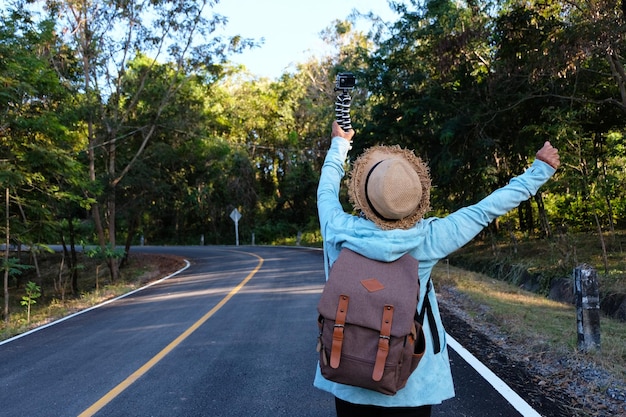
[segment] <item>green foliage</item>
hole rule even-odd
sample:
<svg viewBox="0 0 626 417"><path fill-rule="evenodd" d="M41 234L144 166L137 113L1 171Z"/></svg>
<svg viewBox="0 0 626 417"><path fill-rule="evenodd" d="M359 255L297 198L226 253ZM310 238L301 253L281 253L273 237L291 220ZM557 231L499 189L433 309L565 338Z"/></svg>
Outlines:
<svg viewBox="0 0 626 417"><path fill-rule="evenodd" d="M261 224L256 227L254 231L255 235L255 242L258 244L272 244L288 242L295 242L299 231L300 231L295 225L284 221L277 221L277 222Z"/></svg>
<svg viewBox="0 0 626 417"><path fill-rule="evenodd" d="M12 277L22 274L23 271L32 268L32 266L24 264L17 258L6 258L2 257L2 271L8 271L8 275Z"/></svg>
<svg viewBox="0 0 626 417"><path fill-rule="evenodd" d="M392 34L371 57L368 82L372 101L372 123L365 128L365 141L356 145L361 149L376 143L399 144L413 149L430 163L433 179L445 197L437 202L449 211L476 200L492 188L490 183L499 183L498 176L485 168L494 166L495 141L484 123L494 116L487 115L489 103L485 100L489 86L490 60L493 53L489 37L490 24L487 11L476 8L463 8L458 3L446 1L420 3L416 11L407 11L392 28ZM473 183L475 187L464 187L465 182Z"/></svg>
<svg viewBox="0 0 626 417"><path fill-rule="evenodd" d="M22 296L21 305L27 307L27 323L30 323L31 310L31 306L36 303L36 299L41 296L41 287L30 280L25 286L25 290L26 294Z"/></svg>
<svg viewBox="0 0 626 417"><path fill-rule="evenodd" d="M43 241L54 241L58 235L58 218L63 209L73 204L82 204L84 199L79 190L83 173L82 167L75 154L79 138L69 132L75 119L72 107L72 89L68 86L75 61L67 56L67 50L56 36L52 20L46 20L36 23L24 9L3 12L3 23L0 27L0 98L0 151L3 173L0 177L0 186L10 188L11 240L30 244Z"/></svg>
<svg viewBox="0 0 626 417"><path fill-rule="evenodd" d="M514 0L504 2L443 0L390 2L400 14L398 21L377 25L371 33L356 32L355 17L333 23L321 34L331 53L310 58L275 80L256 78L227 62L230 55L256 43L237 35L229 39L216 35L228 18L199 12L213 1L130 1L100 2L45 1L47 16L28 14L29 2L20 2L21 9L0 11L0 189L9 190L9 210L0 204L0 218L9 220L7 234L12 242L83 242L97 245L84 253L94 259L96 290L102 261L114 270L127 253L120 245L138 244L141 235L147 244L200 244L235 244L234 227L229 215L235 207L243 214L238 231L245 245L254 234L256 244L321 245L314 193L327 149L335 99L334 77L346 69L358 74L351 112L356 133L349 159L354 160L364 149L375 144L396 144L413 149L431 165L433 215L441 216L475 202L526 169L541 145L549 139L560 151L562 166L537 196L492 224L474 244L481 250L460 252L458 258L519 284L528 270L544 292L553 278L566 276L577 261L608 265L602 284L614 292L624 292L623 235L626 219L626 153L625 138L626 90L624 18L619 2L603 0L590 2ZM1 266L12 277L18 276L27 266L12 258ZM35 301L35 288L21 300L28 309ZM351 210L342 187L340 197L346 211ZM76 272L80 263L68 267Z"/></svg>
<svg viewBox="0 0 626 417"><path fill-rule="evenodd" d="M85 255L91 258L99 259L103 260L114 259L121 259L125 253L123 248L112 248L109 244L103 248L99 247L90 247L85 250Z"/></svg>
<svg viewBox="0 0 626 417"><path fill-rule="evenodd" d="M161 0L149 3L154 20L136 21L134 1L116 4L109 8L85 7L86 27L75 20L66 1L47 2L51 16L38 21L25 10L5 12L0 34L0 98L0 149L3 156L0 184L11 188L11 232L13 240L27 242L53 241L60 235L105 245L115 252L121 235L128 247L143 237L147 243L197 244L203 235L207 244L234 244L233 225L228 214L236 207L243 213L239 235L247 237L255 233L257 244L284 241L318 233L315 193L333 115L335 73L350 69L359 79L353 94L352 116L357 133L350 159L372 144L387 143L412 148L429 163L434 186L432 194L433 214L443 215L480 199L526 168L546 139L560 149L563 166L538 198L506 216L491 232L515 231L531 237L546 221L553 230L596 230L596 218L603 230L623 229L626 179L623 116L626 111L622 28L616 4L604 1L573 6L565 2L460 2L440 0L391 3L401 14L397 21L375 26L370 34L355 30L358 14L331 23L320 35L333 52L297 63L296 69L274 80L256 78L225 61L230 53L255 44L252 40L212 38L215 29L226 22L218 17L196 20L205 44L186 50L184 46L194 24ZM160 25L168 15L173 24L170 54L156 61L152 52L164 35ZM133 30L123 39L107 30L108 21ZM97 41L100 49L87 48L81 41L87 34ZM189 13L197 13L203 2L185 2ZM71 28L70 37L56 37L60 26Z"/></svg>

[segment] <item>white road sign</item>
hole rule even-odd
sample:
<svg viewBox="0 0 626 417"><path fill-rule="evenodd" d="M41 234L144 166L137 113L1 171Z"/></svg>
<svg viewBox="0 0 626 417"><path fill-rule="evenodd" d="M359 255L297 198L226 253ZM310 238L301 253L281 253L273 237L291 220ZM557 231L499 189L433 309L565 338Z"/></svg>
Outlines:
<svg viewBox="0 0 626 417"><path fill-rule="evenodd" d="M239 212L237 208L234 208L230 214L230 218L236 223L240 220L242 216L240 212Z"/></svg>
<svg viewBox="0 0 626 417"><path fill-rule="evenodd" d="M230 214L230 218L234 221L235 225L236 242L236 246L239 246L238 224L238 223L242 216L240 212L239 212L237 208L234 208Z"/></svg>

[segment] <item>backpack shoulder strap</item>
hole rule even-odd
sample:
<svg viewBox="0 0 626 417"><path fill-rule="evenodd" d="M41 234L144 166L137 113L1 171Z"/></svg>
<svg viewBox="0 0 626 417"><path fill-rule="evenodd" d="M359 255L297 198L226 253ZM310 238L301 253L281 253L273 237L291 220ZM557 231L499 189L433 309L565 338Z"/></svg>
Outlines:
<svg viewBox="0 0 626 417"><path fill-rule="evenodd" d="M433 345L435 350L435 354L440 353L441 349L441 344L440 340L437 326L432 309L429 297L429 294L432 288L432 282L430 277L429 277L423 304L418 316L419 323L424 323L424 316L427 315L429 326L433 341Z"/></svg>
<svg viewBox="0 0 626 417"><path fill-rule="evenodd" d="M326 243L327 242L323 241L323 246L324 264L324 268L326 281L328 281L329 269L328 260L328 256L326 247Z"/></svg>

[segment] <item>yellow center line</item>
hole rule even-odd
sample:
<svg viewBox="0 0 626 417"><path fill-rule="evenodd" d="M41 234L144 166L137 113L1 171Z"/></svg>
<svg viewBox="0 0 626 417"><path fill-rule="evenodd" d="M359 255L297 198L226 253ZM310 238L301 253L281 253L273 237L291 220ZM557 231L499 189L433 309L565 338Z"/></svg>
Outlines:
<svg viewBox="0 0 626 417"><path fill-rule="evenodd" d="M260 269L264 262L263 258L255 254L249 254L258 258L259 262L255 269L249 273L247 277L234 288L216 305L208 312L157 354L123 381L111 390L77 417L88 417L92 416L100 410L125 390L154 366L202 325L230 300L233 296L241 290Z"/></svg>

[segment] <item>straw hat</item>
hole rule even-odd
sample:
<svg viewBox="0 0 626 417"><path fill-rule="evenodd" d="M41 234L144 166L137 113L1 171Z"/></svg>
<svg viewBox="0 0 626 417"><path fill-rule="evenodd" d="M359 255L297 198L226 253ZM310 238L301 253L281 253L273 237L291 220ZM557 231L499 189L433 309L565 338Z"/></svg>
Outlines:
<svg viewBox="0 0 626 417"><path fill-rule="evenodd" d="M367 149L354 163L348 183L348 191L350 199L356 210L362 211L364 215L382 229L407 229L415 225L430 209L430 192L431 182L427 165L411 151L397 146L377 146Z"/></svg>

